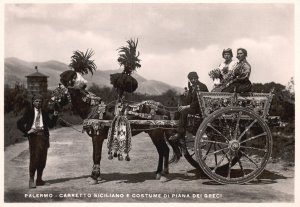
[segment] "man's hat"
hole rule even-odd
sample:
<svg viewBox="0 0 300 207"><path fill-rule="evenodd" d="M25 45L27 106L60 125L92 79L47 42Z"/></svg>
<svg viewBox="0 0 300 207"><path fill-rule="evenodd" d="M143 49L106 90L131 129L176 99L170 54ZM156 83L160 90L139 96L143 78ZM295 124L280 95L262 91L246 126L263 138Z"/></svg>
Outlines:
<svg viewBox="0 0 300 207"><path fill-rule="evenodd" d="M190 72L187 77L189 78L187 79L197 78L198 79L199 78L196 72L192 71L194 72Z"/></svg>

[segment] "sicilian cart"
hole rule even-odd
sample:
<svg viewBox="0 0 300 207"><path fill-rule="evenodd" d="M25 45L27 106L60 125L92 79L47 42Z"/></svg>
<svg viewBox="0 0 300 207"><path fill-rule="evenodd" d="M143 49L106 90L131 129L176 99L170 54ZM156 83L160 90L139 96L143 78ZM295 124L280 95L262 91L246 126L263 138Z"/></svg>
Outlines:
<svg viewBox="0 0 300 207"><path fill-rule="evenodd" d="M188 149L190 153L186 157L193 166L197 166L194 161L196 160L200 167L210 178L219 183L226 184L239 184L249 182L262 173L271 155L272 147L272 136L268 125L278 125L279 117L273 117L268 114L273 95L272 93L252 93L244 94L217 92L198 92L198 98L203 119L197 130L196 135L186 140ZM192 122L191 126L195 125L196 121L192 117Z"/></svg>
<svg viewBox="0 0 300 207"><path fill-rule="evenodd" d="M239 184L246 183L251 181L261 174L266 166L271 155L272 147L272 136L268 125L275 125L278 121L278 117L273 117L268 114L273 95L272 93L249 93L245 94L216 92L202 92L198 91L197 94L200 106L201 114L188 116L188 132L185 141L185 151L184 156L191 165L201 170L214 181L223 184ZM170 119L151 119L151 114L148 114L148 119L142 120L129 119L130 125L138 125L149 129L157 127L165 127L169 129L176 128L178 124L178 120L174 120L172 115ZM92 126L97 128L111 125L112 120L99 120L86 119L83 124L84 129ZM128 110L125 114L129 114L134 112Z"/></svg>

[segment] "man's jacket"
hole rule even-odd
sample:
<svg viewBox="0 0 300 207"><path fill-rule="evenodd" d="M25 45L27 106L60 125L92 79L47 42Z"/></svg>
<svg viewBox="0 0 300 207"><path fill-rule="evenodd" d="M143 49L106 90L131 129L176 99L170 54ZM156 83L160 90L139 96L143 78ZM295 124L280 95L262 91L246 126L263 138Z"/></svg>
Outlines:
<svg viewBox="0 0 300 207"><path fill-rule="evenodd" d="M204 92L208 92L208 90L207 86L199 81L198 82L196 87L194 87L190 88L188 96L189 96L190 109L191 108L193 110L200 111L199 103L198 101L197 92L196 88L197 88L201 91Z"/></svg>
<svg viewBox="0 0 300 207"><path fill-rule="evenodd" d="M28 137L28 132L31 128L33 124L35 116L35 112L33 107L30 107L26 109L22 117L17 121L17 128L24 133L24 136ZM45 135L45 136L49 137L49 128L51 128L55 126L56 125L57 117L58 116L52 116L52 118L49 117L49 113L41 109L42 115L43 127L43 131Z"/></svg>

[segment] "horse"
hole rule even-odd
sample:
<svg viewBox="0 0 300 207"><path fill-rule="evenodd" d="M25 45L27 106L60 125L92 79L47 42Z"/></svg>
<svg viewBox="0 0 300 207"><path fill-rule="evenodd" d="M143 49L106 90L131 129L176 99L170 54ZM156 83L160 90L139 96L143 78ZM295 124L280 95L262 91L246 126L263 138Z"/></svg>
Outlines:
<svg viewBox="0 0 300 207"><path fill-rule="evenodd" d="M93 96L93 100L91 98L91 93L85 90L86 86L82 86L81 84L74 83L74 80L70 81L64 81L64 74L61 74L61 82L64 84L59 86L60 93L52 93L51 101L58 103L62 107L71 102L73 110L75 110L82 119L99 119L97 111L98 105L91 104L91 101L97 100L99 101L100 97ZM165 181L166 179L165 175L169 174L169 148L166 142L167 139L174 134L174 130L168 129L156 128L146 131L145 126L137 125L131 125L132 136L134 136L144 131L144 132L148 134L156 148L159 156L157 169L155 173L156 175L156 180ZM109 131L109 127L105 126L99 131L97 133L91 130L88 134L92 139L93 149L93 166L91 176L91 184L97 184L101 180L100 165L102 154L102 149L104 140L107 139ZM111 104L106 106L103 115L102 120L114 120L114 115L115 105ZM169 142L174 152L173 157L170 162L174 162L178 161L180 157L179 153L180 153L179 147L175 143ZM153 108L146 104L141 103L137 113L145 114L149 114ZM162 107L157 109L156 113L170 120L170 112ZM138 119L133 115L128 115L128 119ZM73 87L77 85L81 85L81 87ZM138 117L142 120L145 118Z"/></svg>

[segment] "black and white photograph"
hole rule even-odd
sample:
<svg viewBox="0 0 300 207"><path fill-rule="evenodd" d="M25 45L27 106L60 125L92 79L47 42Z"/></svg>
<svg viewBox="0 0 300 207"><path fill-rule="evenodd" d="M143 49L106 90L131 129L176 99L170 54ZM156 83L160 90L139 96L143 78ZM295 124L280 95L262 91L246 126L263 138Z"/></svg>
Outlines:
<svg viewBox="0 0 300 207"><path fill-rule="evenodd" d="M3 90L1 116L3 123L1 134L3 146L2 173L3 177L2 194L4 205L37 203L56 204L80 203L97 205L126 203L137 204L177 204L222 203L261 204L275 203L293 205L297 203L297 175L295 132L297 71L296 67L299 56L296 18L299 11L298 1L218 1L214 2L200 1L121 1L117 2L101 1L66 1L58 2L2 1L3 76L1 86Z"/></svg>

